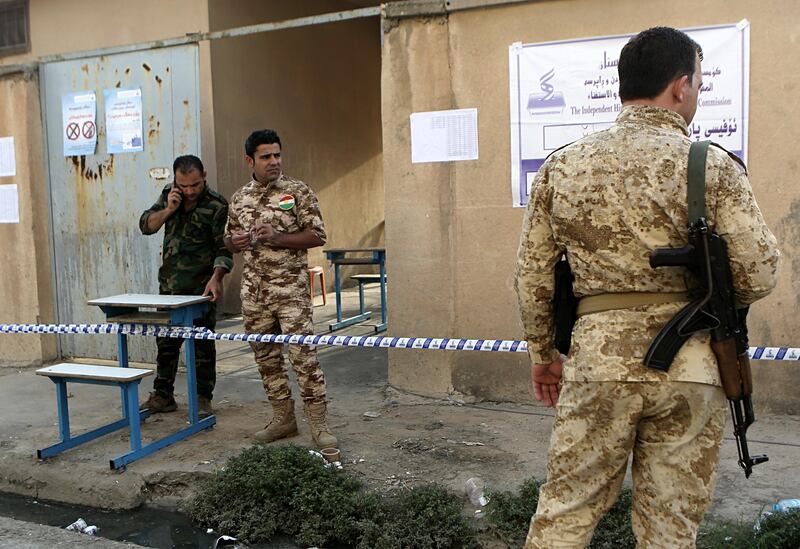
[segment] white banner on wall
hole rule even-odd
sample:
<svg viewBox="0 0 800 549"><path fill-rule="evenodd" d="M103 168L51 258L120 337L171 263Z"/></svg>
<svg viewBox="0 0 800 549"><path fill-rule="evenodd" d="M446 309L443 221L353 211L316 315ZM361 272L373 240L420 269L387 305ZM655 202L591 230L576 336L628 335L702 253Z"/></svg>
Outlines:
<svg viewBox="0 0 800 549"><path fill-rule="evenodd" d="M622 47L634 35L625 35L533 44L512 44L509 48L509 61L511 108L511 176L513 207L527 206L530 187L537 170L552 151L573 141L611 126L622 108L618 95L617 64ZM685 29L686 33L702 47L704 58L702 62L703 81L696 116L689 127L692 140L710 139L747 160L747 133L749 90L749 21L743 20L737 24Z"/></svg>

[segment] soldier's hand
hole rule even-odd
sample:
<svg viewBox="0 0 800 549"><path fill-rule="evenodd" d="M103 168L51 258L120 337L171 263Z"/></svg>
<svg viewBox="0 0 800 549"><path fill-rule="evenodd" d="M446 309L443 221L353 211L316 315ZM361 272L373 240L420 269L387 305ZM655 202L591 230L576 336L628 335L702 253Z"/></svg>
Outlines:
<svg viewBox="0 0 800 549"><path fill-rule="evenodd" d="M250 247L251 241L250 232L239 231L232 234L230 238L230 241L234 251L237 252L241 252Z"/></svg>
<svg viewBox="0 0 800 549"><path fill-rule="evenodd" d="M532 380L535 398L549 407L554 407L557 403L560 392L562 379L562 372L564 357L559 355L559 358L548 364L532 364Z"/></svg>
<svg viewBox="0 0 800 549"><path fill-rule="evenodd" d="M211 295L211 302L216 302L222 294L222 285L220 281L212 277L207 284L202 295L203 296Z"/></svg>
<svg viewBox="0 0 800 549"><path fill-rule="evenodd" d="M257 242L263 243L272 244L273 237L277 234L272 225L267 223L263 224L260 223L255 225L255 234Z"/></svg>
<svg viewBox="0 0 800 549"><path fill-rule="evenodd" d="M175 184L173 183L170 191L167 198L167 209L171 211L176 211L182 202L183 196L181 192Z"/></svg>

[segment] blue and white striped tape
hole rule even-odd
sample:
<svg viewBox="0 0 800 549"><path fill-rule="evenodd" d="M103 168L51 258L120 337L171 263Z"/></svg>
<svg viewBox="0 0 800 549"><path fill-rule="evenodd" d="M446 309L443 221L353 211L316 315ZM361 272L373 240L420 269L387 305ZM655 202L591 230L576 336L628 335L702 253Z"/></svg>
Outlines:
<svg viewBox="0 0 800 549"><path fill-rule="evenodd" d="M129 323L104 323L102 324L0 324L0 334L121 334L212 340L337 346L346 347L371 347L434 350L465 351L514 352L527 353L527 342L511 340L400 337L380 336L306 335L272 334L218 333L202 328L181 328ZM749 347L749 357L758 360L787 361L800 361L800 348L782 347Z"/></svg>

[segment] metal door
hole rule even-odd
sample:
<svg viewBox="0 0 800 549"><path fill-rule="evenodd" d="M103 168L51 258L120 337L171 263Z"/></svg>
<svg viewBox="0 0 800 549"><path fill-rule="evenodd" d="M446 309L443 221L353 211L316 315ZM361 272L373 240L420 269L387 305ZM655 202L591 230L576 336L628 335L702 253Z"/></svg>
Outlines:
<svg viewBox="0 0 800 549"><path fill-rule="evenodd" d="M198 46L191 45L47 63L42 68L44 114L50 187L57 313L59 323L97 323L105 321L99 308L87 306L87 300L123 293L158 293L157 276L163 232L145 238L138 229L138 219L142 211L154 203L163 185L171 180L172 161L178 154L200 154ZM141 88L144 151L112 154L106 154L104 89ZM62 96L69 92L94 91L97 99L97 147L94 155L64 157L62 116ZM99 335L62 335L60 341L62 356L113 359L117 357L115 337ZM155 358L155 340L151 337L134 337L129 340L130 360L152 362ZM164 167L169 167L169 179L154 179L159 171L165 176Z"/></svg>

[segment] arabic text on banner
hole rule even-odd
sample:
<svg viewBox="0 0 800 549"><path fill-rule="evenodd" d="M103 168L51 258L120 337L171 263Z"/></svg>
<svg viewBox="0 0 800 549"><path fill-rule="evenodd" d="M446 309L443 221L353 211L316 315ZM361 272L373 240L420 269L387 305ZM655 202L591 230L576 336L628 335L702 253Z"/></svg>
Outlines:
<svg viewBox="0 0 800 549"><path fill-rule="evenodd" d="M62 128L63 154L67 157L71 156L90 155L95 153L97 138L96 115L96 95L94 91L81 91L62 95Z"/></svg>
<svg viewBox="0 0 800 549"><path fill-rule="evenodd" d="M622 108L618 95L618 77L617 66L621 49L632 35L532 44L512 44L509 49L511 112L511 176L513 206L519 207L527 205L530 186L539 167L551 152L571 142L611 126ZM749 23L745 20L737 24L689 29L684 31L703 48L703 85L699 96L697 113L689 128L693 140L712 140L746 160L749 89Z"/></svg>
<svg viewBox="0 0 800 549"><path fill-rule="evenodd" d="M108 154L143 151L142 94L140 88L133 89L110 89L104 90L107 150Z"/></svg>

